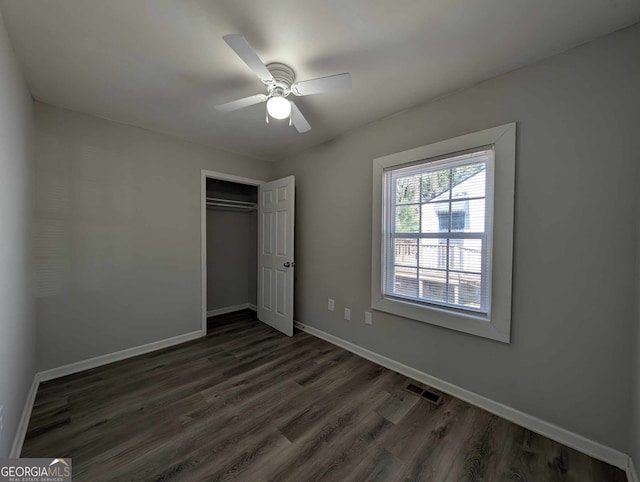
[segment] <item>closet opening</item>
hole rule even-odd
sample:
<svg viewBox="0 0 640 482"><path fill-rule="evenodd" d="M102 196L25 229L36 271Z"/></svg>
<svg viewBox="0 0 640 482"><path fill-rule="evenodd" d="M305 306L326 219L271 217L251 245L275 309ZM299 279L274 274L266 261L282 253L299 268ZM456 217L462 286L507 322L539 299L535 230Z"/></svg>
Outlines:
<svg viewBox="0 0 640 482"><path fill-rule="evenodd" d="M203 178L203 297L203 314L202 331L204 336L213 329L239 320L256 319L257 289L257 247L258 227L257 206L258 186L262 181L239 178L211 172L205 172Z"/></svg>
<svg viewBox="0 0 640 482"><path fill-rule="evenodd" d="M201 296L202 336L207 336L207 318L212 326L218 323L231 323L234 317L217 318L213 317L248 310L256 311L239 316L250 315L286 335L293 336L294 276L296 263L294 258L295 210L295 178L291 176L266 182L204 170L201 170L201 201L202 291Z"/></svg>

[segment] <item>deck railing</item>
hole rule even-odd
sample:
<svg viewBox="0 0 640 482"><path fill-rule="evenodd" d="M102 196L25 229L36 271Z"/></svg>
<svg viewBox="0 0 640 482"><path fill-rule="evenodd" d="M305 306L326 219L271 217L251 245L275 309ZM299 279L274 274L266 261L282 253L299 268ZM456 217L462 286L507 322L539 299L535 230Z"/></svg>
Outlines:
<svg viewBox="0 0 640 482"><path fill-rule="evenodd" d="M410 243L396 242L395 247L395 265L410 266L417 266L419 261L420 267L446 269L447 265L446 254L447 256L447 248L446 244L437 245L435 244L424 244L420 246L420 260L417 259L418 255L418 247L416 243ZM455 265L460 270L480 272L482 254L481 249L473 247L465 247L464 245L450 244L449 249L450 265Z"/></svg>

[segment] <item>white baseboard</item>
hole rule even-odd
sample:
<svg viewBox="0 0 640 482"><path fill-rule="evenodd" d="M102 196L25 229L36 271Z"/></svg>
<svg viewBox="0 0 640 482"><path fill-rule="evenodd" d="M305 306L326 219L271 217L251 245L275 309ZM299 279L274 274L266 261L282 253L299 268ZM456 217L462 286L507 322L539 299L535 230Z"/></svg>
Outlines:
<svg viewBox="0 0 640 482"><path fill-rule="evenodd" d="M248 306L248 308L254 311L257 311L257 306L254 304L249 303Z"/></svg>
<svg viewBox="0 0 640 482"><path fill-rule="evenodd" d="M427 374L389 358L313 327L296 321L294 325L299 329L347 350L373 362L467 402L532 431L600 460L627 471L630 464L630 459L628 455L530 415L433 376Z"/></svg>
<svg viewBox="0 0 640 482"><path fill-rule="evenodd" d="M627 478L629 482L640 482L640 479L634 465L633 460L630 456L629 459L627 470L626 469L627 474Z"/></svg>
<svg viewBox="0 0 640 482"><path fill-rule="evenodd" d="M65 376L111 363L182 343L201 337L202 335L200 330L166 339L130 348L116 352L73 363L52 369L40 372L39 375L40 381L46 381Z"/></svg>
<svg viewBox="0 0 640 482"><path fill-rule="evenodd" d="M22 450L23 445L26 435L32 411L40 381L39 373L36 373L26 399L24 406L9 456L11 458L19 458Z"/></svg>
<svg viewBox="0 0 640 482"><path fill-rule="evenodd" d="M255 310L255 306L248 303L242 303L244 304L235 305L217 309L213 310L207 311L207 318L209 317L221 315L250 308Z"/></svg>

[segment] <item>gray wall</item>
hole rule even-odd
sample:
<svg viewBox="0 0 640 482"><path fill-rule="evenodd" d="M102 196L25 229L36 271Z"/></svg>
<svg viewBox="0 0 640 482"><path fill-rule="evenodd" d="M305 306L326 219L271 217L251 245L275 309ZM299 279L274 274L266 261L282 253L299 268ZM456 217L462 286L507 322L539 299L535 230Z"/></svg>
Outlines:
<svg viewBox="0 0 640 482"><path fill-rule="evenodd" d="M248 303L256 305L256 288L257 217L255 212L248 213L217 210L207 210L207 311Z"/></svg>
<svg viewBox="0 0 640 482"><path fill-rule="evenodd" d="M631 451L632 435L629 420L632 409L631 389L636 325L636 172L639 161L640 91L640 29L636 26L536 64L361 128L320 146L276 164L276 177L294 174L297 182L296 255L296 319L381 354L627 453ZM363 324L363 314L370 306L372 158L517 120L518 129L512 341L509 345L374 311L374 325ZM343 306L352 308L352 322L342 320ZM336 299L336 312L326 311L328 296Z"/></svg>
<svg viewBox="0 0 640 482"><path fill-rule="evenodd" d="M30 279L31 239L31 210L32 176L31 141L33 118L33 103L14 55L0 14L0 237L0 305L2 312L0 319L0 404L4 421L4 429L0 435L0 457L8 457L25 401L35 373L35 336L32 292Z"/></svg>
<svg viewBox="0 0 640 482"><path fill-rule="evenodd" d="M640 471L640 194L638 205L639 210L637 218L638 219L637 232L638 237L637 256L638 269L637 274L636 298L637 306L636 339L636 346L635 369L634 377L631 386L634 391L633 396L632 428L633 432L633 445L631 455L637 471ZM640 186L640 174L635 184Z"/></svg>
<svg viewBox="0 0 640 482"><path fill-rule="evenodd" d="M640 348L637 348L635 364L635 373L632 388L635 389L634 396L634 401L633 422L632 426L634 431L633 437L634 436L632 452L631 454L636 470L640 469ZM640 328L638 328L637 343L637 347L640 347Z"/></svg>
<svg viewBox="0 0 640 482"><path fill-rule="evenodd" d="M61 109L36 102L36 193L35 220L36 306L39 370L47 369L194 331L201 329L201 292L200 173L202 168L258 179L270 179L271 165L144 130Z"/></svg>

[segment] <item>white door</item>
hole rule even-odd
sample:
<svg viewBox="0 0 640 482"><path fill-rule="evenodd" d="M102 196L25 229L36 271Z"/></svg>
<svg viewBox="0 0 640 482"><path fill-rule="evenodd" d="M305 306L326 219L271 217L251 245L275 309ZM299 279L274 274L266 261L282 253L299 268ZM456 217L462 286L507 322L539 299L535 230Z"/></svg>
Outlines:
<svg viewBox="0 0 640 482"><path fill-rule="evenodd" d="M293 175L285 178L260 185L258 195L258 282L257 313L260 320L289 336L293 336L294 245L294 219L295 179Z"/></svg>

